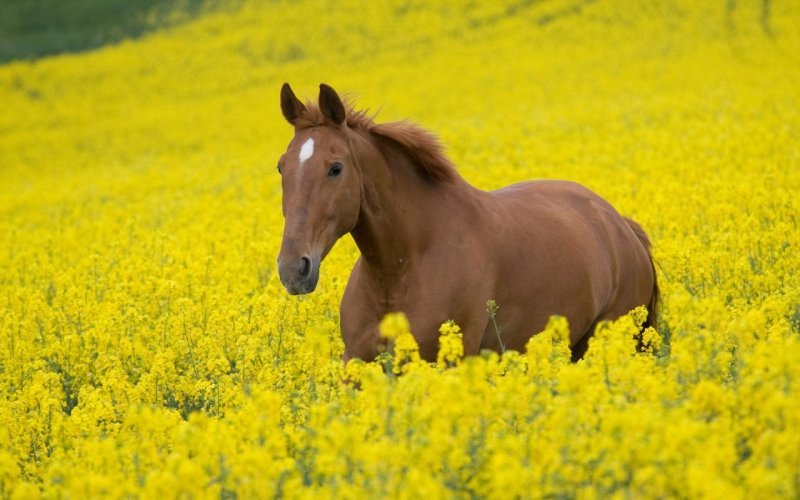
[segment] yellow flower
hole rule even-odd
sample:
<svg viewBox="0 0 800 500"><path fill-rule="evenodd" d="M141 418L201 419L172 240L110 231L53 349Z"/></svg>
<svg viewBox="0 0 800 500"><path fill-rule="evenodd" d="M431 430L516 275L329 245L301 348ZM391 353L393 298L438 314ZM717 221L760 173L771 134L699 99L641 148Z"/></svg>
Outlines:
<svg viewBox="0 0 800 500"><path fill-rule="evenodd" d="M399 337L410 332L410 325L404 313L388 313L381 321L379 325L379 333L385 338L389 340L395 340Z"/></svg>
<svg viewBox="0 0 800 500"><path fill-rule="evenodd" d="M441 367L448 367L457 365L463 357L464 353L464 349L461 330L453 321L444 322L440 327L439 350L437 356L437 364Z"/></svg>

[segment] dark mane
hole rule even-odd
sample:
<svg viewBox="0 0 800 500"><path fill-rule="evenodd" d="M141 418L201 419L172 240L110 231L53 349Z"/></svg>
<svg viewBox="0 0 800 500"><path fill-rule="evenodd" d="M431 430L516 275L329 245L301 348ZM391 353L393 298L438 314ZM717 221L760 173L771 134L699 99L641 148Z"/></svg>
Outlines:
<svg viewBox="0 0 800 500"><path fill-rule="evenodd" d="M409 121L401 121L378 124L374 123L374 115L370 115L367 111L358 111L353 108L351 102L345 102L347 113L345 121L348 127L354 130L365 131L391 141L401 149L416 163L427 178L435 182L454 182L459 176L454 166L445 154L444 148L436 135ZM299 129L321 126L329 123L321 110L315 104L308 102L306 106L306 110L297 118L294 124Z"/></svg>

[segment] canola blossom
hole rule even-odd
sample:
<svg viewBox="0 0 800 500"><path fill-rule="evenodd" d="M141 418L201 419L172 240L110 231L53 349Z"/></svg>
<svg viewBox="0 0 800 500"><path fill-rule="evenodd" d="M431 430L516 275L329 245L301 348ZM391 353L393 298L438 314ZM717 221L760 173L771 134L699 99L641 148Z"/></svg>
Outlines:
<svg viewBox="0 0 800 500"><path fill-rule="evenodd" d="M720 0L495 2L304 2L214 4L191 20L99 50L0 65L0 498L73 497L392 497L685 497L752 498L800 496L800 134L800 6L787 0L725 2ZM275 262L281 238L280 180L274 165L292 135L279 110L278 90L288 80L301 96L314 96L319 81L353 93L359 106L379 111L378 122L409 118L438 133L463 177L485 190L532 178L561 178L584 183L644 227L651 239L663 298L660 323L635 338L646 318L642 309L599 327L584 360L571 364L565 319L556 317L520 351L464 357L459 325L442 324L438 362L422 362L403 314L389 315L380 326L390 348L375 361L342 363L338 305L358 251L346 236L322 263L319 288L307 297L288 297L279 281Z"/></svg>

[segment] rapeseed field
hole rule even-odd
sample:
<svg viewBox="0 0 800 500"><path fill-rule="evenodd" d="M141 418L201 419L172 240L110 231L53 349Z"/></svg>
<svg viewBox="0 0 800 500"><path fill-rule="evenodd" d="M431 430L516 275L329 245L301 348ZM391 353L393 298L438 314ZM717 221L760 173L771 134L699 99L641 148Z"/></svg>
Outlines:
<svg viewBox="0 0 800 500"><path fill-rule="evenodd" d="M690 497L733 498L800 497L800 4L787 0L553 0L538 2L302 1L216 3L190 20L97 50L0 65L0 498L162 497L171 498L244 497L367 498ZM340 241L322 265L319 288L312 296L289 297L277 277L276 260L283 226L276 161L293 134L279 109L279 87L285 81L311 99L321 81L351 94L358 106L380 112L377 121L409 118L438 133L463 176L484 190L531 178L562 178L584 183L644 226L652 241L664 303L659 326L646 334L646 352L637 354L632 336L644 319L640 309L600 329L583 361L570 364L564 319L554 318L524 351L462 358L458 324L444 324L438 364L420 363L403 316L387 316L382 331L398 340L394 359L343 364L337 307L358 251L348 237Z"/></svg>

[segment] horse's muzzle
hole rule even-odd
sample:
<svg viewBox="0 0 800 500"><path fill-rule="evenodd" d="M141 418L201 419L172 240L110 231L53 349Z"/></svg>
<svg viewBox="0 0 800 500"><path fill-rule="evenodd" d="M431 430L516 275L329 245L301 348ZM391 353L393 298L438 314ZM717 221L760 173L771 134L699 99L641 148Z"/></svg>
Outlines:
<svg viewBox="0 0 800 500"><path fill-rule="evenodd" d="M314 291L318 283L320 263L318 259L314 259L308 256L304 256L291 262L287 262L283 260L279 259L278 264L278 270L281 281L289 294L294 295L306 294Z"/></svg>

